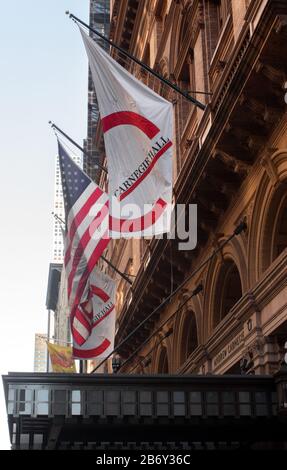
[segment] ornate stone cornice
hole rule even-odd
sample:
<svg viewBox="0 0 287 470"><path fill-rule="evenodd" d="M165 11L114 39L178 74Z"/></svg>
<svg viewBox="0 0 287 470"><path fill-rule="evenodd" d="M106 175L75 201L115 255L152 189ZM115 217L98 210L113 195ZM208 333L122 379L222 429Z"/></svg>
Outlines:
<svg viewBox="0 0 287 470"><path fill-rule="evenodd" d="M187 10L182 10L182 14L186 21L186 16L187 14L189 19L187 28L183 38L182 44L179 47L179 52L178 57L175 68L173 73L178 81L179 75L189 50L189 49L193 49L195 41L201 28L202 28L204 24L203 20L202 7L202 0L195 0L192 4L187 6Z"/></svg>

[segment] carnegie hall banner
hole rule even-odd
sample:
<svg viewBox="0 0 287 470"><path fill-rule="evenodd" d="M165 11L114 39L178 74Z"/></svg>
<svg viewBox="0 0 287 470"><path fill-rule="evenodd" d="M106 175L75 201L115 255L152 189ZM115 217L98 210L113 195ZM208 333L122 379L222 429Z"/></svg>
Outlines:
<svg viewBox="0 0 287 470"><path fill-rule="evenodd" d="M106 274L101 271L96 267L90 275L83 298L87 301L82 303L80 307L87 323L81 323L78 327L82 330L86 327L88 331L83 331L83 336L86 336L86 341L79 345L74 338L73 351L74 358L83 359L105 358L114 350L115 322L116 315L115 310L116 282Z"/></svg>
<svg viewBox="0 0 287 470"><path fill-rule="evenodd" d="M132 75L112 58L91 38L81 31L88 57L99 106L104 137L109 177L109 193L112 197L111 206L110 234L113 239L121 236L134 237L154 235L169 232L170 228L172 192L173 116L172 104L143 84Z"/></svg>

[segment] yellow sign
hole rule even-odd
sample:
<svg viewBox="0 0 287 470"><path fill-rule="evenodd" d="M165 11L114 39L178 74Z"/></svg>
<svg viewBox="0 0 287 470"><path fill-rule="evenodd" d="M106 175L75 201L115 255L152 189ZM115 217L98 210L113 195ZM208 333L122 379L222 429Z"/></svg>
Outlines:
<svg viewBox="0 0 287 470"><path fill-rule="evenodd" d="M59 346L54 344L47 343L49 353L51 361L53 372L76 373L75 363L72 354L72 348L70 347Z"/></svg>

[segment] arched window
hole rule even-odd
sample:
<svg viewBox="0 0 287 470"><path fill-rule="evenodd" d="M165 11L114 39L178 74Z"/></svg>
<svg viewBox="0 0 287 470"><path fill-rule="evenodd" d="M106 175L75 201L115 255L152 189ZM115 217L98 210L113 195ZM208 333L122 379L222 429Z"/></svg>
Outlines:
<svg viewBox="0 0 287 470"><path fill-rule="evenodd" d="M167 351L165 347L164 346L161 350L158 365L158 373L161 374L166 374L169 372L168 361Z"/></svg>
<svg viewBox="0 0 287 470"><path fill-rule="evenodd" d="M197 331L196 318L194 312L188 311L185 316L183 327L183 332L181 340L181 347L180 362L182 365L198 346L198 338Z"/></svg>
<svg viewBox="0 0 287 470"><path fill-rule="evenodd" d="M282 182L277 188L273 195L268 207L264 224L263 230L262 243L260 247L260 262L261 260L260 269L261 273L263 273L287 247L287 184Z"/></svg>
<svg viewBox="0 0 287 470"><path fill-rule="evenodd" d="M165 1L161 1L157 2L154 13L155 19L155 24L154 29L155 39L156 49L158 50L164 29L167 16L167 12L168 4L167 0L163 0Z"/></svg>
<svg viewBox="0 0 287 470"><path fill-rule="evenodd" d="M193 57L193 53L194 52L190 51L186 58L181 69L178 79L177 84L182 90L187 92L194 96L193 92L195 88L194 61ZM185 127L190 113L193 109L193 107L189 101L180 95L177 96L178 112L178 118L177 123L180 137Z"/></svg>
<svg viewBox="0 0 287 470"><path fill-rule="evenodd" d="M281 200L280 204L279 204L275 220L272 240L271 255L271 262L273 262L284 250L287 246L287 193Z"/></svg>
<svg viewBox="0 0 287 470"><path fill-rule="evenodd" d="M194 54L192 49L185 50L185 37L189 28L190 18L190 12L192 9L192 5L190 4L182 11L182 20L178 40L177 55L181 56L183 47L186 55L178 75L177 78L177 84L179 88L189 93L193 96L192 92L195 88ZM177 134L181 137L191 111L193 111L194 107L187 99L180 95L176 95L176 104L175 115Z"/></svg>
<svg viewBox="0 0 287 470"><path fill-rule="evenodd" d="M208 38L207 45L207 49L208 61L210 61L213 55L215 50L221 33L226 23L228 17L232 12L232 2L229 0L207 0L205 7L205 21L206 33Z"/></svg>
<svg viewBox="0 0 287 470"><path fill-rule="evenodd" d="M219 324L222 319L226 316L231 309L242 296L242 287L239 272L235 264L232 260L225 260L221 268L216 285L215 293L214 312L214 327Z"/></svg>

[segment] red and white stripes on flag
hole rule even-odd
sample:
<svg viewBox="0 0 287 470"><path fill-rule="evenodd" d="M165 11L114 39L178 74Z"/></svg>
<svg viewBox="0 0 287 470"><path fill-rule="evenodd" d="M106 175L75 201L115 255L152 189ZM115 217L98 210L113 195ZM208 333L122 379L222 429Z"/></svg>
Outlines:
<svg viewBox="0 0 287 470"><path fill-rule="evenodd" d="M59 159L61 174L66 217L65 251L64 262L67 278L67 288L70 313L70 323L74 342L79 346L83 345L91 335L91 318L84 309L91 297L90 286L90 278L101 255L109 243L108 225L109 221L108 195L99 188L72 160L59 141Z"/></svg>
<svg viewBox="0 0 287 470"><path fill-rule="evenodd" d="M117 199L117 204L113 204L110 208L111 215L110 234L112 238L149 236L169 232L170 228L172 193L172 167L173 113L172 104L143 84L120 65L108 54L90 37L80 29L88 57L91 71L99 105L105 144L109 177L109 194Z"/></svg>
<svg viewBox="0 0 287 470"><path fill-rule="evenodd" d="M81 304L80 309L85 316L86 323L84 326L79 317L75 318L74 326L85 335L87 334L87 340L81 345L77 345L74 340L73 351L73 356L78 359L104 358L112 352L114 348L115 318L115 304L116 284L114 280L96 268L95 268L90 276L85 296L86 300Z"/></svg>
<svg viewBox="0 0 287 470"><path fill-rule="evenodd" d="M87 295L87 288L91 274L95 268L95 266L106 247L109 241L108 235L98 238L94 238L95 231L106 217L108 223L108 214L103 211L101 215L96 216L93 220L89 222L90 216L83 217L80 223L81 214L87 210L88 204L86 208L82 208L78 213L79 215L77 228L73 230L75 226L77 217L75 217L69 227L67 239L68 243L65 258L65 265L67 274L68 286L68 296L71 313L71 329L74 340L80 345L84 343L90 335L90 330L89 321L81 307L86 301ZM96 191L99 203L108 197L105 193Z"/></svg>

